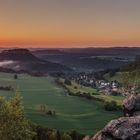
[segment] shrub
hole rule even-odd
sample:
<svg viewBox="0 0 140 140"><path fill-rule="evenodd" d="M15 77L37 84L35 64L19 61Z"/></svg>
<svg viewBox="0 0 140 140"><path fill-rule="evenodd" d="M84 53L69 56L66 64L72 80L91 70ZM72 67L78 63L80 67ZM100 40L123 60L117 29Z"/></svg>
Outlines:
<svg viewBox="0 0 140 140"><path fill-rule="evenodd" d="M14 76L14 79L18 79L18 75L16 73Z"/></svg>
<svg viewBox="0 0 140 140"><path fill-rule="evenodd" d="M72 140L82 140L85 135L81 134L74 130L70 131L72 132L69 132L70 137L71 135Z"/></svg>
<svg viewBox="0 0 140 140"><path fill-rule="evenodd" d="M62 135L62 136L61 140L72 140L71 136L65 133Z"/></svg>
<svg viewBox="0 0 140 140"><path fill-rule="evenodd" d="M46 115L53 116L57 115L56 114L55 111L49 110L47 112L46 110Z"/></svg>
<svg viewBox="0 0 140 140"><path fill-rule="evenodd" d="M64 84L68 85L72 85L71 81L69 79L65 79Z"/></svg>
<svg viewBox="0 0 140 140"><path fill-rule="evenodd" d="M121 94L121 93L116 91L112 91L111 94L111 95L116 96L120 96Z"/></svg>
<svg viewBox="0 0 140 140"><path fill-rule="evenodd" d="M110 101L112 102L106 102L104 106L104 109L108 111L117 111L119 108L116 102L114 101Z"/></svg>

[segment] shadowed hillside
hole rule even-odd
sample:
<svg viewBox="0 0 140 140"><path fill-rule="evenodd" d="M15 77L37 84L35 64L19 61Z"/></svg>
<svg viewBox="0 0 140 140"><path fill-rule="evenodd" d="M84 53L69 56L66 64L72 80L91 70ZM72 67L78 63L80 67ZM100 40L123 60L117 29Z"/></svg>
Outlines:
<svg viewBox="0 0 140 140"><path fill-rule="evenodd" d="M59 71L71 71L71 69L63 65L46 61L35 56L27 49L13 49L11 50L5 50L0 53L0 66L6 68L11 68L15 70L19 70L34 71L46 72Z"/></svg>

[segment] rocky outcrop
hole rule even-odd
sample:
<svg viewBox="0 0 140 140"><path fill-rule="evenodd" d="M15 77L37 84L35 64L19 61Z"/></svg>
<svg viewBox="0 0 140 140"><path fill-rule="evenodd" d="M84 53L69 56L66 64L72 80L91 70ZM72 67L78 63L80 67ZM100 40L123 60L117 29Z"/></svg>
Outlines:
<svg viewBox="0 0 140 140"><path fill-rule="evenodd" d="M119 120L114 120L108 123L105 128L95 135L91 140L140 140L140 116L136 116L138 117L124 117L117 119Z"/></svg>
<svg viewBox="0 0 140 140"><path fill-rule="evenodd" d="M124 100L123 104L124 112L124 116L127 116L125 117L130 116L136 116L140 115L140 95L139 94L137 95L131 95L126 99Z"/></svg>
<svg viewBox="0 0 140 140"><path fill-rule="evenodd" d="M82 140L140 140L140 95L131 95L125 100L124 101L123 108L124 106L124 115L126 116L119 118L120 119L110 121L106 126L93 137L91 138L87 136Z"/></svg>

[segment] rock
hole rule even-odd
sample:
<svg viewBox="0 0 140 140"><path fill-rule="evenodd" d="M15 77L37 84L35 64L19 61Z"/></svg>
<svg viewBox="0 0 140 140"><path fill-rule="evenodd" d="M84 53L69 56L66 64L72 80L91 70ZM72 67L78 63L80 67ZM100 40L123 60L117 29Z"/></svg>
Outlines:
<svg viewBox="0 0 140 140"><path fill-rule="evenodd" d="M139 94L137 95L131 94L133 95L131 95L126 99L125 99L123 103L124 111L124 116L135 116L133 115L137 116L135 115L140 115L140 95Z"/></svg>
<svg viewBox="0 0 140 140"><path fill-rule="evenodd" d="M120 118L117 120L113 120L111 121L106 125L104 129L97 133L93 138L87 140L140 140L140 116L136 116L138 117L124 117Z"/></svg>
<svg viewBox="0 0 140 140"><path fill-rule="evenodd" d="M82 139L85 140L90 140L90 136L86 136Z"/></svg>
<svg viewBox="0 0 140 140"><path fill-rule="evenodd" d="M140 140L140 95L131 95L126 99L125 98L124 103L123 105L124 109L125 117L122 117L116 120L113 120L109 122L106 126L93 137L92 138L88 137L87 139L82 139L85 140ZM129 117L126 117L127 116Z"/></svg>

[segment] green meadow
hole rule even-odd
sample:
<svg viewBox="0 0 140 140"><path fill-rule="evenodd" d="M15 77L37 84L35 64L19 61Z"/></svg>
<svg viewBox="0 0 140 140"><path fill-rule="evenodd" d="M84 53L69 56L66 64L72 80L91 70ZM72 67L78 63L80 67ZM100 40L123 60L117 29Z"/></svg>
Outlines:
<svg viewBox="0 0 140 140"><path fill-rule="evenodd" d="M14 78L13 74L0 73L0 86L10 86L14 87L15 90L19 91L23 98L23 104L25 108L25 112L27 117L33 122L50 128L54 128L65 131L73 130L73 129L78 131L82 133L93 134L105 126L107 122L113 119L117 118L122 115L121 112L108 112L103 109L103 105L102 103L97 101L93 101L86 99L78 97L68 96L63 88L57 85L54 78L49 76L47 77L34 77L24 74L18 75L18 79L16 81ZM40 105L44 104L48 109L55 110L56 114L56 116L49 116L41 112L40 111ZM15 95L15 91L4 91L0 90L0 96L3 96L10 97Z"/></svg>

